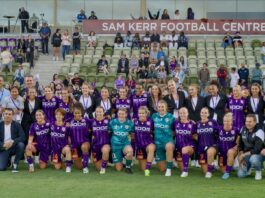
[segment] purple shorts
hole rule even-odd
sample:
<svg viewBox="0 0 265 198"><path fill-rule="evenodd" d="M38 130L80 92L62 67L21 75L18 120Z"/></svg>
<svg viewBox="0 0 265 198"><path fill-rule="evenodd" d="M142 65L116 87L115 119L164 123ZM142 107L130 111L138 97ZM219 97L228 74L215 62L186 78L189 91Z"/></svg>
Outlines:
<svg viewBox="0 0 265 198"><path fill-rule="evenodd" d="M179 162L182 162L182 149L183 147L176 147L174 155L175 156L175 160ZM194 145L188 145L184 146L184 147L189 146L191 146L193 149L194 151L195 149Z"/></svg>
<svg viewBox="0 0 265 198"><path fill-rule="evenodd" d="M39 146L37 143L35 146L37 154L39 151L40 161L41 161L45 163L47 163L49 159L50 154L51 156L51 151L49 147L46 147L46 148L42 146Z"/></svg>
<svg viewBox="0 0 265 198"><path fill-rule="evenodd" d="M143 160L147 159L147 154L146 149L147 145L145 148L139 148L139 146L136 150L136 159L139 160Z"/></svg>
<svg viewBox="0 0 265 198"><path fill-rule="evenodd" d="M94 163L98 162L98 161L102 160L102 148L104 145L108 145L106 144L102 145L93 146L92 151L92 155L93 159L92 157Z"/></svg>

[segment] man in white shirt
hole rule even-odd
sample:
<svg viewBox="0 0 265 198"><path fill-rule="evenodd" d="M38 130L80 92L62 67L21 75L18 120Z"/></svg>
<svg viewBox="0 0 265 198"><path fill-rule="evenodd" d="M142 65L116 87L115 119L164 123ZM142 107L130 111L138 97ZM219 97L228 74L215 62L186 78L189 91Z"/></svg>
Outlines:
<svg viewBox="0 0 265 198"><path fill-rule="evenodd" d="M25 135L22 128L20 124L12 120L13 116L13 110L8 108L4 110L4 121L0 122L0 171L5 171L8 166L9 159L10 159L12 155L15 155L15 159L13 164L12 167L12 172L18 172L18 165L20 160L23 156L24 152L24 147Z"/></svg>
<svg viewBox="0 0 265 198"><path fill-rule="evenodd" d="M5 67L8 67L10 73L12 73L12 63L13 57L9 50L5 47L4 47L1 53L1 58L2 62L0 70L1 73L2 71Z"/></svg>

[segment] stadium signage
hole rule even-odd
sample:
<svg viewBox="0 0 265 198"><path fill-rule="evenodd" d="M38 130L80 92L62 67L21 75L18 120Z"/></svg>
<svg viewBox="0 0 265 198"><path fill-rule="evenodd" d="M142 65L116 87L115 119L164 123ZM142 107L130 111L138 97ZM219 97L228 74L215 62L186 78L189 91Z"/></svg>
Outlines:
<svg viewBox="0 0 265 198"><path fill-rule="evenodd" d="M168 33L174 31L178 32L183 31L189 34L223 34L227 32L234 32L239 31L243 34L265 34L265 20L211 20L204 19L200 20L87 20L83 22L83 31L87 33L94 31L98 34L116 34L117 32L124 33L128 31L134 33L138 32L143 34L147 31L160 33L164 31Z"/></svg>

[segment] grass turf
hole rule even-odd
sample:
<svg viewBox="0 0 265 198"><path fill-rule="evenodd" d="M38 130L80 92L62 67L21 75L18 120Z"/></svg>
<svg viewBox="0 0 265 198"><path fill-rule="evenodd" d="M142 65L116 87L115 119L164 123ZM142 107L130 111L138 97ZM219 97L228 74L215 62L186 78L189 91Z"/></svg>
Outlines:
<svg viewBox="0 0 265 198"><path fill-rule="evenodd" d="M176 169L173 170L173 176L167 178L154 167L152 168L150 177L145 177L142 171L141 173L136 165L133 167L134 175L128 175L123 172L115 172L113 167L108 167L106 175L101 175L91 167L89 174L85 175L81 171L73 168L72 173L67 174L62 170L57 171L50 167L45 170L36 169L36 173L28 173L26 165L20 165L20 173L12 173L8 170L0 173L0 197L3 198L17 197L21 198L26 197L31 197L35 198L43 197L47 198L56 197L102 197L106 198L117 197L133 197L137 198L146 197L159 197L168 198L166 197L191 198L195 197L212 198L218 197L227 198L242 198L246 197L251 198L265 198L265 180L259 181L254 181L254 175L248 178L240 179L236 178L235 172L228 181L222 181L220 172L214 173L213 179L205 179L199 168L190 168L189 174L188 178L180 178L180 172Z"/></svg>

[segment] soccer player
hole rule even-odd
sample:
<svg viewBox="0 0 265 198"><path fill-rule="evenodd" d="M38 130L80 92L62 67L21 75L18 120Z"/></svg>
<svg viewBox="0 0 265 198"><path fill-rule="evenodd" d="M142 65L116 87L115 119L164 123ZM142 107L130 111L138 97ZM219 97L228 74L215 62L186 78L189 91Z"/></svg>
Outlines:
<svg viewBox="0 0 265 198"><path fill-rule="evenodd" d="M66 167L66 173L70 173L72 164L71 149L69 145L68 146L69 140L69 133L68 128L64 122L64 117L66 113L64 109L58 108L60 109L56 109L55 114L56 120L55 122L51 124L51 139L52 157L52 161L56 169L60 169L62 166L62 161L61 157L62 153L65 157Z"/></svg>
<svg viewBox="0 0 265 198"><path fill-rule="evenodd" d="M69 89L64 88L61 93L62 95L62 99L60 103L59 104L59 108L60 108L64 109L66 113L65 112L64 121L68 122L73 119L74 115L73 117L73 107L74 103L72 99L68 90Z"/></svg>
<svg viewBox="0 0 265 198"><path fill-rule="evenodd" d="M29 165L29 172L34 172L33 156L33 152L34 153L40 152L40 158L39 167L42 169L46 168L49 157L51 152L50 143L50 123L46 122L45 117L45 113L41 110L37 110L36 113L36 122L33 123L30 129L29 134L28 144L26 148L26 151L27 161Z"/></svg>
<svg viewBox="0 0 265 198"><path fill-rule="evenodd" d="M233 115L233 127L239 131L240 131L243 126L244 126L245 116L245 112L247 109L246 103L246 99L244 99L241 95L241 91L242 93L241 87L238 85L237 85L233 87L233 91L232 96L229 97L228 102L228 107L230 111Z"/></svg>
<svg viewBox="0 0 265 198"><path fill-rule="evenodd" d="M100 106L99 105L96 109L95 114L96 119L91 120L92 138L92 151L93 161L97 170L100 170L100 174L105 174L107 165L109 158L110 149L109 134L108 128L109 120L105 118L104 117L104 108Z"/></svg>
<svg viewBox="0 0 265 198"><path fill-rule="evenodd" d="M137 118L138 116L138 109L142 106L146 106L147 104L147 100L148 94L144 91L143 84L139 83L137 83L135 89L135 94L132 95L131 98L133 110L133 118Z"/></svg>
<svg viewBox="0 0 265 198"><path fill-rule="evenodd" d="M130 141L128 137L129 135L133 130L134 125L133 122L128 119L127 118L127 109L126 109L122 107L118 109L118 118L116 119L111 120L109 124L109 128L112 133L111 140L111 145L113 162L115 163L115 167L117 171L121 171L123 167L122 161L124 156L126 160L125 172L129 174L132 174L131 166L133 154L133 149L130 143Z"/></svg>
<svg viewBox="0 0 265 198"><path fill-rule="evenodd" d="M115 104L115 109L117 114L119 112L117 111L121 108L122 108L126 109L127 113L125 114L127 114L127 118L129 119L131 118L130 114L131 110L131 101L127 96L127 89L124 87L123 87L119 89L119 98L116 99Z"/></svg>
<svg viewBox="0 0 265 198"><path fill-rule="evenodd" d="M201 111L200 115L201 119L197 124L197 128L198 146L198 150L199 162L203 171L205 173L205 178L211 178L212 176L212 172L214 168L214 159L217 152L217 145L218 133L219 131L217 122L213 120L209 120L210 113L208 108L202 108Z"/></svg>
<svg viewBox="0 0 265 198"><path fill-rule="evenodd" d="M143 107L143 106L139 108L138 113L138 119L135 120L135 127L134 132L136 143L137 149L136 154L137 158L140 162L140 166L142 170L145 170L145 176L150 176L150 171L152 162L154 158L155 146L153 142L153 131L154 127L153 122L149 117L148 119L149 112L147 108L148 107Z"/></svg>
<svg viewBox="0 0 265 198"><path fill-rule="evenodd" d="M44 89L45 94L43 95L45 96L40 96L40 100L41 98L43 112L45 113L46 117L46 119L50 122L56 121L55 120L55 111L58 107L59 109L59 104L61 101L58 97L54 96L52 87L50 86L46 86Z"/></svg>
<svg viewBox="0 0 265 198"><path fill-rule="evenodd" d="M196 137L196 123L188 118L189 114L188 113L188 109L185 107L183 107L179 109L179 114L180 120L176 120L174 123L173 128L175 132L176 136L175 139L177 155L176 153L176 160L178 163L178 168L179 166L182 172L181 177L183 178L188 176L188 170L189 160L190 156L194 153L194 148L193 141Z"/></svg>
<svg viewBox="0 0 265 198"><path fill-rule="evenodd" d="M160 171L164 171L166 170L165 176L171 176L171 172L173 161L174 146L174 142L172 132L172 125L174 121L174 116L170 113L167 112L167 104L164 100L160 100L158 103L158 112L152 115L152 119L154 123L154 142L156 146L156 160L158 163L158 167Z"/></svg>
<svg viewBox="0 0 265 198"><path fill-rule="evenodd" d="M238 151L239 135L239 131L233 128L233 114L231 113L226 113L223 119L223 126L220 128L219 132L218 149L219 153L218 155L219 161L219 165L223 173L222 179L228 179L230 176L230 172L231 172L235 157L237 156Z"/></svg>
<svg viewBox="0 0 265 198"><path fill-rule="evenodd" d="M90 123L88 119L84 118L83 117L84 113L84 109L82 104L78 103L77 102L74 106L73 110L74 114L74 118L70 121L69 126L69 133L71 141L72 155L72 157L75 162L76 167L80 169L82 167L83 169L83 173L88 175L89 171L88 166L89 160L90 138L89 130L90 128ZM82 166L80 163L80 158L82 155Z"/></svg>

